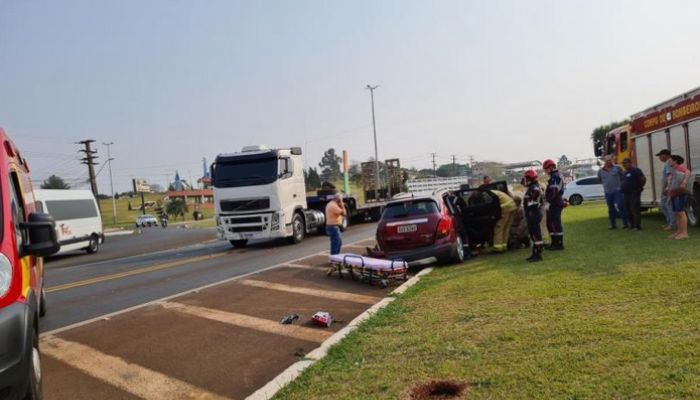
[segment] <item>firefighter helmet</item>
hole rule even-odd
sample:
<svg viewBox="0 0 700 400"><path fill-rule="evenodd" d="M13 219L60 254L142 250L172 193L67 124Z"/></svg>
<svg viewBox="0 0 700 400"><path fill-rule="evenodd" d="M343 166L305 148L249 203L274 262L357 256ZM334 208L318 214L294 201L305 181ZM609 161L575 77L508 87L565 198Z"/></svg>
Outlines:
<svg viewBox="0 0 700 400"><path fill-rule="evenodd" d="M536 171L532 170L527 170L526 172L525 170L524 177L525 181L533 181L537 179L538 175Z"/></svg>
<svg viewBox="0 0 700 400"><path fill-rule="evenodd" d="M553 160L549 159L548 159L544 161L542 165L544 170L546 170L552 168L556 168L556 164Z"/></svg>

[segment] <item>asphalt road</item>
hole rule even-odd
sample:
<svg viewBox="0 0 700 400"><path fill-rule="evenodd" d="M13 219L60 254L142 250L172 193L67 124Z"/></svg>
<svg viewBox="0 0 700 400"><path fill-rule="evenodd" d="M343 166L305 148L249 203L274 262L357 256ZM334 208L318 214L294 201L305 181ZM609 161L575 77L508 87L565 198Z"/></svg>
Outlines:
<svg viewBox="0 0 700 400"><path fill-rule="evenodd" d="M215 228L203 229L187 229L173 226L166 229L158 228L142 228L140 234L106 237L105 242L96 254L88 254L84 251L75 251L51 257L46 259L46 267L52 269L90 263L118 258L128 255L141 255L176 248L207 241L214 241L216 236Z"/></svg>
<svg viewBox="0 0 700 400"><path fill-rule="evenodd" d="M328 249L328 238L324 236L310 236L298 245L289 245L279 242L251 243L246 249L233 249L227 242L211 241L213 230L171 229L145 230L141 235L126 236L111 238L96 255L78 255L57 257L47 263L45 274L45 287L47 294L48 313L41 321L41 332L50 331L210 284L252 272L319 252ZM349 227L343 236L344 243L357 242L374 236L377 224L368 223Z"/></svg>

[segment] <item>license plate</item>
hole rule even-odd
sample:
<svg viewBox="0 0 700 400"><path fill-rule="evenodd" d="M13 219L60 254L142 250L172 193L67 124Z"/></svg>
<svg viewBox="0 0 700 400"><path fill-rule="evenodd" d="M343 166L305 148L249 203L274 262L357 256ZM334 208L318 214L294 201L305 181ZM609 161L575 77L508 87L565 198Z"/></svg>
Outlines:
<svg viewBox="0 0 700 400"><path fill-rule="evenodd" d="M413 224L414 225L402 225L397 227L397 232L400 233L405 233L416 232L417 230L417 225Z"/></svg>

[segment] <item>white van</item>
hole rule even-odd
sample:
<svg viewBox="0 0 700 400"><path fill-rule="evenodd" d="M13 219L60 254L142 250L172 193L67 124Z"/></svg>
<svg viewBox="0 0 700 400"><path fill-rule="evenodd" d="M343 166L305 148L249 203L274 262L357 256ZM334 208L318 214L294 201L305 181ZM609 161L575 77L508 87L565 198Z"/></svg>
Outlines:
<svg viewBox="0 0 700 400"><path fill-rule="evenodd" d="M60 246L59 254L75 250L84 250L91 254L97 252L100 244L104 242L103 227L99 207L91 191L87 190L72 190L44 189L34 191L37 205L44 212L50 214L55 220L58 239Z"/></svg>

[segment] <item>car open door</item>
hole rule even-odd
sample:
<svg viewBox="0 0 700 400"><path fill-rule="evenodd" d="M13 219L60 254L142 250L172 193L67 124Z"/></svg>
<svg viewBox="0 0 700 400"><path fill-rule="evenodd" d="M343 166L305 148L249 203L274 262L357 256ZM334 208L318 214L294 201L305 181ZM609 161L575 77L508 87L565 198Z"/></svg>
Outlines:
<svg viewBox="0 0 700 400"><path fill-rule="evenodd" d="M501 216L501 211L498 197L488 187L481 187L472 189L465 189L455 192L461 200L461 217L471 245L487 243L493 246L493 231L495 223ZM507 185L504 186L507 194Z"/></svg>

